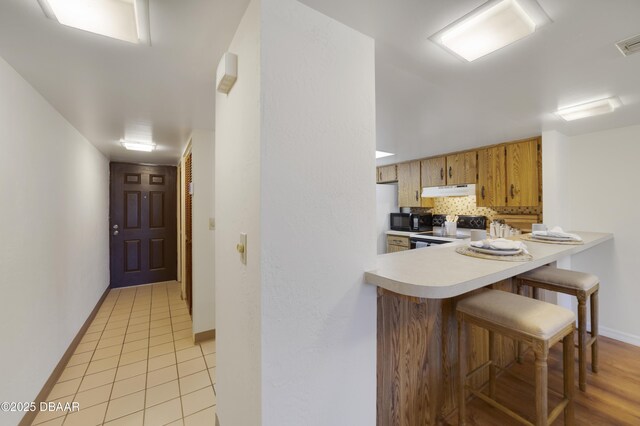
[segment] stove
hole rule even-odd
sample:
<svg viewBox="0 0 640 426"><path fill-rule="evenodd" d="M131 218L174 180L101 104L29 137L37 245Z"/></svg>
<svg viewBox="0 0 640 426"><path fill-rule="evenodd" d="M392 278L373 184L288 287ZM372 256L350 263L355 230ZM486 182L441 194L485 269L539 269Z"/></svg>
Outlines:
<svg viewBox="0 0 640 426"><path fill-rule="evenodd" d="M410 237L410 241L411 249L435 246L445 244L456 241L470 238L470 231L473 229L486 229L486 216L462 215L458 217L457 226L457 231L456 235L445 235L443 225L446 219L446 215L433 215L432 224L432 230L415 234Z"/></svg>

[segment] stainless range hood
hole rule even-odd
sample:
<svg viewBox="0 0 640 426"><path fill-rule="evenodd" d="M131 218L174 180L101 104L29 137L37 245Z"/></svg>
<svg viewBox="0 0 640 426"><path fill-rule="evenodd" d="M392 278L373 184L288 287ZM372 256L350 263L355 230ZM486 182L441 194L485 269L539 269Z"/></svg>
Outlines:
<svg viewBox="0 0 640 426"><path fill-rule="evenodd" d="M464 184L460 185L443 186L435 187L427 187L423 188L421 197L425 198L444 197L457 197L464 196L475 195L475 184Z"/></svg>

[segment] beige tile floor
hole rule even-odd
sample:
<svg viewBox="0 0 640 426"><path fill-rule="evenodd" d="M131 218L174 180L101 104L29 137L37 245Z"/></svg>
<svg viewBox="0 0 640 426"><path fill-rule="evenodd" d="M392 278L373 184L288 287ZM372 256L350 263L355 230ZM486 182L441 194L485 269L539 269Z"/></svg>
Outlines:
<svg viewBox="0 0 640 426"><path fill-rule="evenodd" d="M81 410L71 413L56 411L39 413L33 424L45 426L148 425L154 426L173 425L215 425L216 399L214 388L215 381L216 347L214 339L194 346L192 339L192 323L185 303L180 297L180 284L176 282L165 282L150 285L111 290L48 398L49 402L78 402Z"/></svg>

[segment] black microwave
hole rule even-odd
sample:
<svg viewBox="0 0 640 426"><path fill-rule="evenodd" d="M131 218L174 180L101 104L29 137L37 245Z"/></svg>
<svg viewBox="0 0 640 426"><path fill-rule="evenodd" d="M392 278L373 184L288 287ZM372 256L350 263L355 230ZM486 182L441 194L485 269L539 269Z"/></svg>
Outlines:
<svg viewBox="0 0 640 426"><path fill-rule="evenodd" d="M399 213L390 213L390 229L397 231L426 231L432 229L432 214Z"/></svg>

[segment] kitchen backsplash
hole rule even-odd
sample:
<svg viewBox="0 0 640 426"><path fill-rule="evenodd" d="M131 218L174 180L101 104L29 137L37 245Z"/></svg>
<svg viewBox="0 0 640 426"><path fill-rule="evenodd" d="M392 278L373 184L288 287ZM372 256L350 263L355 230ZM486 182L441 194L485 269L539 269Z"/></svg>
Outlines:
<svg viewBox="0 0 640 426"><path fill-rule="evenodd" d="M434 199L434 208L430 209L424 208L412 208L411 211L418 213L431 212L435 214L470 215L481 215L486 216L489 221L493 220L494 216L500 214L541 215L542 211L542 207L496 207L495 209L476 206L476 195L463 197L442 197Z"/></svg>

